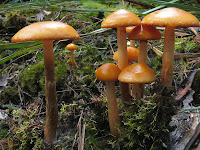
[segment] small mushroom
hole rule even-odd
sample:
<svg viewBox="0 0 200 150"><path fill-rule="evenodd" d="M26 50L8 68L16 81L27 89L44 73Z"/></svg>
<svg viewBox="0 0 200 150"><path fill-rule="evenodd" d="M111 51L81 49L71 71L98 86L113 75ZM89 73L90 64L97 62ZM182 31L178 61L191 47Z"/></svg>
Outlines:
<svg viewBox="0 0 200 150"><path fill-rule="evenodd" d="M126 33L126 27L131 26L136 26L141 25L141 21L139 17L135 14L129 11L123 9L119 9L110 14L105 18L101 24L101 27L104 28L117 28L117 34L118 52L118 65L120 69L121 70L122 70L127 66L128 66L127 46ZM122 102L129 101L130 101L129 92L129 85L124 83L120 83L120 88L122 100Z"/></svg>
<svg viewBox="0 0 200 150"><path fill-rule="evenodd" d="M127 51L128 61L129 64L134 61L138 61L139 50L133 47L127 47ZM118 61L118 51L116 51L113 56L113 59L116 61Z"/></svg>
<svg viewBox="0 0 200 150"><path fill-rule="evenodd" d="M11 41L14 42L38 41L43 41L44 67L45 65L45 84L46 106L46 117L45 134L45 138L44 136L45 141L49 144L51 144L55 141L58 121L58 111L56 93L56 85L54 71L54 61L53 44L53 40L70 39L78 39L79 35L78 34L74 28L64 23L55 21L47 21L43 22L37 22L25 27L20 30L13 36Z"/></svg>
<svg viewBox="0 0 200 150"><path fill-rule="evenodd" d="M74 50L77 50L77 46L75 44L71 43L66 46L66 50L70 50L70 52L71 62L74 68L77 69L78 67L75 61L74 56Z"/></svg>
<svg viewBox="0 0 200 150"><path fill-rule="evenodd" d="M124 69L123 69L119 75L118 80L122 82L129 83L140 83L140 84L137 85L141 85L141 83L146 83L150 83L154 81L155 81L156 78L154 72L145 64L140 63L136 63L128 66ZM138 95L136 97L138 98L142 96L139 95L138 97ZM139 94L142 92L137 93Z"/></svg>
<svg viewBox="0 0 200 150"><path fill-rule="evenodd" d="M165 28L164 47L163 52L162 67L161 80L162 84L166 87L168 87L172 86L173 67L174 59L174 51L175 35L174 33L175 27L197 27L199 26L199 22L197 18L193 15L183 10L177 8L169 7L170 8L165 8L151 13L144 17L142 21L142 24L156 26L164 26Z"/></svg>
<svg viewBox="0 0 200 150"><path fill-rule="evenodd" d="M119 135L117 128L116 130L116 125L119 121L120 120L119 116L119 112L116 98L115 87L115 81L119 80L118 79L118 75L119 75L121 71L117 65L110 63L106 63L108 64L104 64L97 69L95 75L96 73L96 78L101 81L104 81L106 85L106 92L107 100L108 110L109 124L111 132L114 136L118 137Z"/></svg>

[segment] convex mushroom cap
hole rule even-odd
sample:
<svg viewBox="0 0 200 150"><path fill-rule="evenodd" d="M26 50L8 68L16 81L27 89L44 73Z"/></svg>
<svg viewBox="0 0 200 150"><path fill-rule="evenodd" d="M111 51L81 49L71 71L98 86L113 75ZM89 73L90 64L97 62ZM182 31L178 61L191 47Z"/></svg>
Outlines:
<svg viewBox="0 0 200 150"><path fill-rule="evenodd" d="M75 44L71 43L66 46L66 50L71 50L69 51L77 50L77 46Z"/></svg>
<svg viewBox="0 0 200 150"><path fill-rule="evenodd" d="M143 26L139 26L135 27L130 33L129 32L128 39L133 40L154 40L161 39L161 33L154 27L150 25L141 25Z"/></svg>
<svg viewBox="0 0 200 150"><path fill-rule="evenodd" d="M19 42L32 41L36 41L53 40L72 39L78 39L79 37L79 36L75 29L69 25L66 24L61 22L53 21L47 21L43 22L40 22L34 23L30 25L25 27L20 30L13 36L11 41L14 42Z"/></svg>
<svg viewBox="0 0 200 150"><path fill-rule="evenodd" d="M133 47L127 47L128 62L138 61L139 50ZM116 61L118 61L118 51L116 51L113 56L113 59Z"/></svg>
<svg viewBox="0 0 200 150"><path fill-rule="evenodd" d="M199 22L197 18L193 15L183 10L177 8L171 7L167 8L165 8L154 12L149 14L143 18L142 23L143 24L151 25L156 26L161 26L176 27L197 27L199 26Z"/></svg>
<svg viewBox="0 0 200 150"><path fill-rule="evenodd" d="M122 70L118 77L119 81L129 83L149 83L153 82L156 78L154 73L147 65L139 63L135 63L135 64L130 65L126 67L126 68Z"/></svg>
<svg viewBox="0 0 200 150"><path fill-rule="evenodd" d="M116 81L118 80L118 77L121 71L118 66L114 65L116 64L109 63L105 63L107 64L104 64L97 69L95 73L96 74L96 78L101 81L107 82Z"/></svg>
<svg viewBox="0 0 200 150"><path fill-rule="evenodd" d="M122 9L118 9L120 10L117 10L107 16L104 20L101 25L102 28L112 28L123 27L132 26L136 26L141 24L141 21L139 17L135 14L129 11Z"/></svg>

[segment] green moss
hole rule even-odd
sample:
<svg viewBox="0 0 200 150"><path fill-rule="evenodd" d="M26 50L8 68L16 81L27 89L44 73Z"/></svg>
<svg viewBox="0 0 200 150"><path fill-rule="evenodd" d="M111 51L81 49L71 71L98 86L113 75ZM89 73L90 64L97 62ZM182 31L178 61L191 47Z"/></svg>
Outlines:
<svg viewBox="0 0 200 150"><path fill-rule="evenodd" d="M39 63L27 66L23 72L21 73L20 78L20 84L23 89L23 90L32 95L36 95L35 96L40 92L44 93L44 82L45 78L44 73L44 62L39 62Z"/></svg>
<svg viewBox="0 0 200 150"><path fill-rule="evenodd" d="M175 41L175 52L178 53L187 53L185 52L193 53L198 52L200 48L199 44L192 39L190 38L186 38L182 37L184 38L176 38Z"/></svg>
<svg viewBox="0 0 200 150"><path fill-rule="evenodd" d="M145 101L138 100L133 100L133 103L130 105L122 105L121 110L123 110L122 113L122 120L120 125L119 128L120 137L118 141L121 146L122 149L131 148L136 150L163 149L167 149L167 145L169 144L169 131L170 129L168 124L169 124L172 114L174 114L174 110L172 104L169 100L162 97L156 96L158 97L153 97L149 99L151 100Z"/></svg>

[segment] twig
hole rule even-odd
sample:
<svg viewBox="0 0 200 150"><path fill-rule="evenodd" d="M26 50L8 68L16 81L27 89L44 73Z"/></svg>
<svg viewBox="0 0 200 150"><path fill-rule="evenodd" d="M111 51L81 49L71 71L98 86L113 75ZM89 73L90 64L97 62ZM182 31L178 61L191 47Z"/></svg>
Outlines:
<svg viewBox="0 0 200 150"><path fill-rule="evenodd" d="M174 59L191 58L193 58L200 57L200 53L175 53L174 55ZM159 56L162 57L163 56L163 52L154 47L152 48L155 53Z"/></svg>

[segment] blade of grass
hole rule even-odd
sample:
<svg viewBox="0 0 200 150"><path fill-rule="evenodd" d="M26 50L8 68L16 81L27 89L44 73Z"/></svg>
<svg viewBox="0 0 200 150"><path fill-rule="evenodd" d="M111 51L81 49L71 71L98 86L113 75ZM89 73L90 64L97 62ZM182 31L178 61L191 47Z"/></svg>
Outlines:
<svg viewBox="0 0 200 150"><path fill-rule="evenodd" d="M20 51L11 55L8 56L1 59L0 60L0 64L5 63L5 62L10 60L18 56L20 56L24 54L37 49L42 48L42 44L39 44L39 45L26 49L22 51Z"/></svg>
<svg viewBox="0 0 200 150"><path fill-rule="evenodd" d="M37 41L33 42L26 42L22 43L8 44L1 44L0 46L0 50L10 49L23 48L30 46L32 46L37 45L43 43L40 41Z"/></svg>

